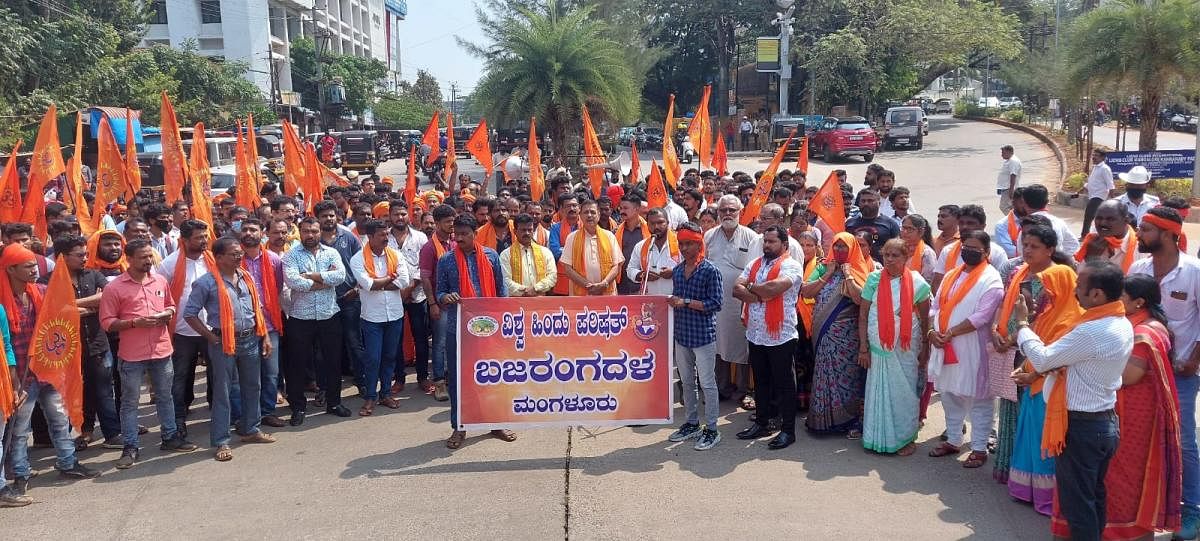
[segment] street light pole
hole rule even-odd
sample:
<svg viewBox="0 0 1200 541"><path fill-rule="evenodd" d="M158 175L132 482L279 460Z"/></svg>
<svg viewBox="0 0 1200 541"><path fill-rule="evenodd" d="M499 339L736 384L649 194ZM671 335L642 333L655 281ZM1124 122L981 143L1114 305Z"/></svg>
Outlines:
<svg viewBox="0 0 1200 541"><path fill-rule="evenodd" d="M780 46L779 117L785 117L789 115L788 106L789 86L792 75L792 67L790 63L790 39L792 32L792 24L795 20L792 16L795 10L795 0L775 0L778 7L785 10L784 12L777 12L776 17L772 22L780 27Z"/></svg>
<svg viewBox="0 0 1200 541"><path fill-rule="evenodd" d="M1200 197L1200 159L1195 159L1194 164L1191 193L1193 197ZM1200 158L1200 130L1197 130L1195 145L1196 151L1196 157Z"/></svg>

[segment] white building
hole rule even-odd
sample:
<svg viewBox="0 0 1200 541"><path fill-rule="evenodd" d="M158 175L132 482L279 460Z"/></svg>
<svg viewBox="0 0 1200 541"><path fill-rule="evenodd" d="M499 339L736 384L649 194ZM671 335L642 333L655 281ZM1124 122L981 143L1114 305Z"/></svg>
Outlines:
<svg viewBox="0 0 1200 541"><path fill-rule="evenodd" d="M375 58L392 66L391 59L395 59L394 70L399 71L399 53L388 48L398 48L398 40L388 41L387 25L391 23L394 33L396 24L407 12L405 0L386 0L388 8L386 12L384 0L159 0L151 3L152 19L142 45L165 45L178 47L188 40L195 41L201 54L217 58L248 63L249 67L246 77L262 90L264 98L268 98L273 87L277 91L276 98L286 103L299 99L293 94L289 44L295 38L325 36L328 53ZM316 74L297 74L310 78ZM397 79L389 74L389 80Z"/></svg>

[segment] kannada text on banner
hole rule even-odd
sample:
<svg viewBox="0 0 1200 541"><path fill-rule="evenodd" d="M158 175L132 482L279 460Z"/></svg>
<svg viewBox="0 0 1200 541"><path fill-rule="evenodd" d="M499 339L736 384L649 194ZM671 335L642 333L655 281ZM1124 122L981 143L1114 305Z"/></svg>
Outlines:
<svg viewBox="0 0 1200 541"><path fill-rule="evenodd" d="M672 423L672 312L664 296L607 296L603 297L559 297L462 299L458 321L458 364L457 406L460 430L583 425L664 424Z"/></svg>

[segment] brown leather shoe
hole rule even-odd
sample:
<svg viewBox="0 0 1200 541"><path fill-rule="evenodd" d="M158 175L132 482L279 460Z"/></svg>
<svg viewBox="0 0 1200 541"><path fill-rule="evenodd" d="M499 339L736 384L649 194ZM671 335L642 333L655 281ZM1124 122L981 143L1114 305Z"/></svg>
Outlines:
<svg viewBox="0 0 1200 541"><path fill-rule="evenodd" d="M286 426L286 422L279 417L273 415L269 415L263 417L261 421L264 425L277 428Z"/></svg>

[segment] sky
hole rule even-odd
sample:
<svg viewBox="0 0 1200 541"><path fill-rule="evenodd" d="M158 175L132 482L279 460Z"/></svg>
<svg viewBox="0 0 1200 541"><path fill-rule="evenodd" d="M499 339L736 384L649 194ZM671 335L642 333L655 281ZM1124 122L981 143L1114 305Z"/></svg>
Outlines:
<svg viewBox="0 0 1200 541"><path fill-rule="evenodd" d="M477 43L486 43L484 33L475 18L474 7L472 0L407 0L408 14L401 28L401 57L402 79L413 83L418 69L423 69L431 73L438 81L445 99L450 99L450 82L457 82L460 94L470 93L482 75L483 61L469 54L456 43L455 36Z"/></svg>

